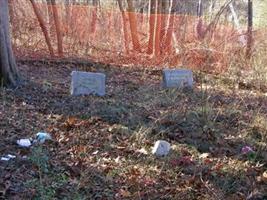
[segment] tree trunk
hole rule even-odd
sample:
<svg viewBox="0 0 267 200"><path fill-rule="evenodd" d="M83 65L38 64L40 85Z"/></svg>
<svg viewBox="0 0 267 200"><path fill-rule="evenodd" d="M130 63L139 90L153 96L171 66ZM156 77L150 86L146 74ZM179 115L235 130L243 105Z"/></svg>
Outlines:
<svg viewBox="0 0 267 200"><path fill-rule="evenodd" d="M230 3L229 6L231 12L233 17L233 20L239 34L240 34L239 39L239 41L242 45L243 46L247 45L246 44L246 37L243 35L242 30L240 27L240 25L238 17L233 5L233 3Z"/></svg>
<svg viewBox="0 0 267 200"><path fill-rule="evenodd" d="M135 11L132 0L127 0L128 6L128 12L130 24L131 33L133 46L134 50L141 52L139 51L141 51L141 47L140 46L138 34L137 27L137 23L135 13Z"/></svg>
<svg viewBox="0 0 267 200"><path fill-rule="evenodd" d="M53 36L54 24L54 20L52 6L51 0L46 0L47 4L48 18L48 26L49 24L48 29L48 31L52 38Z"/></svg>
<svg viewBox="0 0 267 200"><path fill-rule="evenodd" d="M14 20L14 5L12 4L14 4L13 0L9 0L9 14L10 22L12 23Z"/></svg>
<svg viewBox="0 0 267 200"><path fill-rule="evenodd" d="M156 14L156 0L150 0L151 4L150 2L150 11L149 28L149 37L148 48L147 53L150 54L154 54L154 48L155 34L155 30Z"/></svg>
<svg viewBox="0 0 267 200"><path fill-rule="evenodd" d="M161 19L162 9L162 0L158 0L157 11L157 20L156 25L155 42L155 55L158 56L160 55L160 51L161 45L160 47L161 41L161 35L162 23L161 21L162 17Z"/></svg>
<svg viewBox="0 0 267 200"><path fill-rule="evenodd" d="M54 56L54 52L52 46L47 29L47 28L43 19L34 1L35 0L30 0L31 3L35 14L39 23L45 38L48 48L49 51L51 56L53 57Z"/></svg>
<svg viewBox="0 0 267 200"><path fill-rule="evenodd" d="M164 45L162 44L164 39L164 37L167 31L168 19L169 14L168 16L167 14L169 10L168 11L169 4L169 0L163 0L162 3L162 10L160 14L161 16L161 26L160 41L161 42L160 46Z"/></svg>
<svg viewBox="0 0 267 200"><path fill-rule="evenodd" d="M248 0L248 22L247 39L247 50L246 52L247 58L251 59L249 58L251 58L252 50L253 34L252 36L253 22L253 7L252 0Z"/></svg>
<svg viewBox="0 0 267 200"><path fill-rule="evenodd" d="M163 52L166 54L166 53L170 53L170 52L172 48L172 38L174 27L174 21L173 4L173 0L169 0L169 7L168 16L166 24L166 29L165 34L163 38L162 45Z"/></svg>
<svg viewBox="0 0 267 200"><path fill-rule="evenodd" d="M199 39L203 39L205 35L204 34L203 25L203 21L202 17L203 13L203 4L202 0L199 0L198 5L197 13L198 17L198 21L196 29L197 33L198 40Z"/></svg>
<svg viewBox="0 0 267 200"><path fill-rule="evenodd" d="M17 67L13 53L11 45L9 29L9 18L8 5L8 1L6 0L0 0L0 73L1 85L2 83L5 85L16 86L18 83L20 78L17 69Z"/></svg>
<svg viewBox="0 0 267 200"><path fill-rule="evenodd" d="M127 23L127 18L123 8L122 1L120 0L118 0L119 7L122 15L123 24L124 38L125 49L127 54L129 53L129 42L128 38Z"/></svg>
<svg viewBox="0 0 267 200"><path fill-rule="evenodd" d="M91 33L94 34L96 30L97 13L98 7L98 0L93 0L93 5L92 14L91 29Z"/></svg>
<svg viewBox="0 0 267 200"><path fill-rule="evenodd" d="M54 19L55 26L57 38L58 48L58 54L61 58L63 55L63 44L62 37L61 28L58 12L58 10L56 6L57 6L55 0L51 0L52 6L53 15Z"/></svg>
<svg viewBox="0 0 267 200"><path fill-rule="evenodd" d="M65 15L66 13L65 18L65 33L67 34L69 33L70 21L71 17L70 12L71 5L70 0L65 0L65 13L66 11Z"/></svg>

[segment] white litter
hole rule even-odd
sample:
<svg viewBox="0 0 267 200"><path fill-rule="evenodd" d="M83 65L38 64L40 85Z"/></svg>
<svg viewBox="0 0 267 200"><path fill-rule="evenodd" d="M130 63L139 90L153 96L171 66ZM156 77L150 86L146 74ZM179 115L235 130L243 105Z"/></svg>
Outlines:
<svg viewBox="0 0 267 200"><path fill-rule="evenodd" d="M14 155L8 154L7 157L13 159L17 157Z"/></svg>
<svg viewBox="0 0 267 200"><path fill-rule="evenodd" d="M38 132L36 135L37 141L41 143L43 143L47 140L52 140L52 138L50 134L48 133L42 132Z"/></svg>
<svg viewBox="0 0 267 200"><path fill-rule="evenodd" d="M19 139L18 141L17 139L17 144L21 147L30 147L32 144L30 139Z"/></svg>
<svg viewBox="0 0 267 200"><path fill-rule="evenodd" d="M1 161L9 161L10 159L11 158L5 157L1 157Z"/></svg>
<svg viewBox="0 0 267 200"><path fill-rule="evenodd" d="M1 157L1 161L10 161L8 160L12 159L16 158L16 156L9 154L6 156Z"/></svg>

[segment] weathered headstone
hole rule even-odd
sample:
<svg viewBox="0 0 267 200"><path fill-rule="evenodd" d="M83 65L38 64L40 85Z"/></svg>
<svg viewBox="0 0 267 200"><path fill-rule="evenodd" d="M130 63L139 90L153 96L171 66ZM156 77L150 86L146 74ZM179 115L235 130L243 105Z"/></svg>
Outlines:
<svg viewBox="0 0 267 200"><path fill-rule="evenodd" d="M193 88L193 74L191 70L183 69L164 69L163 72L163 87L168 88L184 88L186 87Z"/></svg>
<svg viewBox="0 0 267 200"><path fill-rule="evenodd" d="M106 77L105 74L101 73L96 73L77 71L73 71L71 75L72 76L71 89L71 95L75 96L82 95L87 95L94 94L100 96L104 96L105 94L105 81Z"/></svg>
<svg viewBox="0 0 267 200"><path fill-rule="evenodd" d="M152 150L152 154L156 155L157 156L164 156L168 155L169 152L171 148L170 142L169 144L167 141L163 140L158 140L154 145L153 149Z"/></svg>

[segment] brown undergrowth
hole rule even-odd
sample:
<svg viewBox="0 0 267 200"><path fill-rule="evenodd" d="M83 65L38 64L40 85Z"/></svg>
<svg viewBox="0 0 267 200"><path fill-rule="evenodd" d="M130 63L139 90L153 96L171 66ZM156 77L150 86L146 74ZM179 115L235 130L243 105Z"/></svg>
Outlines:
<svg viewBox="0 0 267 200"><path fill-rule="evenodd" d="M12 154L16 155L16 159L0 163L0 196L4 199L217 199L246 199L253 198L266 199L266 175L267 149L266 145L267 131L266 119L267 115L267 98L265 93L257 87L253 88L237 88L235 80L230 77L216 76L195 72L195 91L180 91L173 89L161 89L161 68L153 68L108 66L95 63L76 64L72 62L34 61L29 62L23 61L18 65L26 80L23 85L15 89L1 89L0 104L0 155ZM70 74L73 69L102 72L107 74L107 95L103 97L88 96L84 97L73 97L69 96ZM52 134L53 140L42 145L36 145L28 149L21 149L14 143L16 139L32 137L38 132L43 130ZM167 158L156 158L151 155L151 148L157 139L164 139L172 143L172 151ZM245 146L250 146L255 152L250 155L241 154L241 149Z"/></svg>

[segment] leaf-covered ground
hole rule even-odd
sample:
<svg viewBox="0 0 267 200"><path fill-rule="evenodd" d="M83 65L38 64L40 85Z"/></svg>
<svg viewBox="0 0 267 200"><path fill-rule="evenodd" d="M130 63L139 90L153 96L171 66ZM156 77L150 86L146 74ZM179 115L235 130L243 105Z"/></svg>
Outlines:
<svg viewBox="0 0 267 200"><path fill-rule="evenodd" d="M79 63L46 61L30 62L20 61L19 68L25 80L24 84L13 90L1 88L0 105L0 157L9 154L16 155L16 158L9 161L0 161L0 198L5 199L185 199L230 199L234 200L245 199L267 199L267 121L267 97L264 91L237 87L242 85L227 77L195 73L196 86L193 91L166 90L161 87L161 69L151 68L110 66L93 63ZM107 76L107 95L103 97L90 96L82 97L70 97L70 71L77 70L104 72ZM27 149L16 146L16 139L34 137L39 130L51 133L53 140ZM172 150L168 157L157 158L151 154L151 148L157 139L163 139L171 142ZM246 154L242 153L242 148L246 146L252 147L253 152Z"/></svg>

